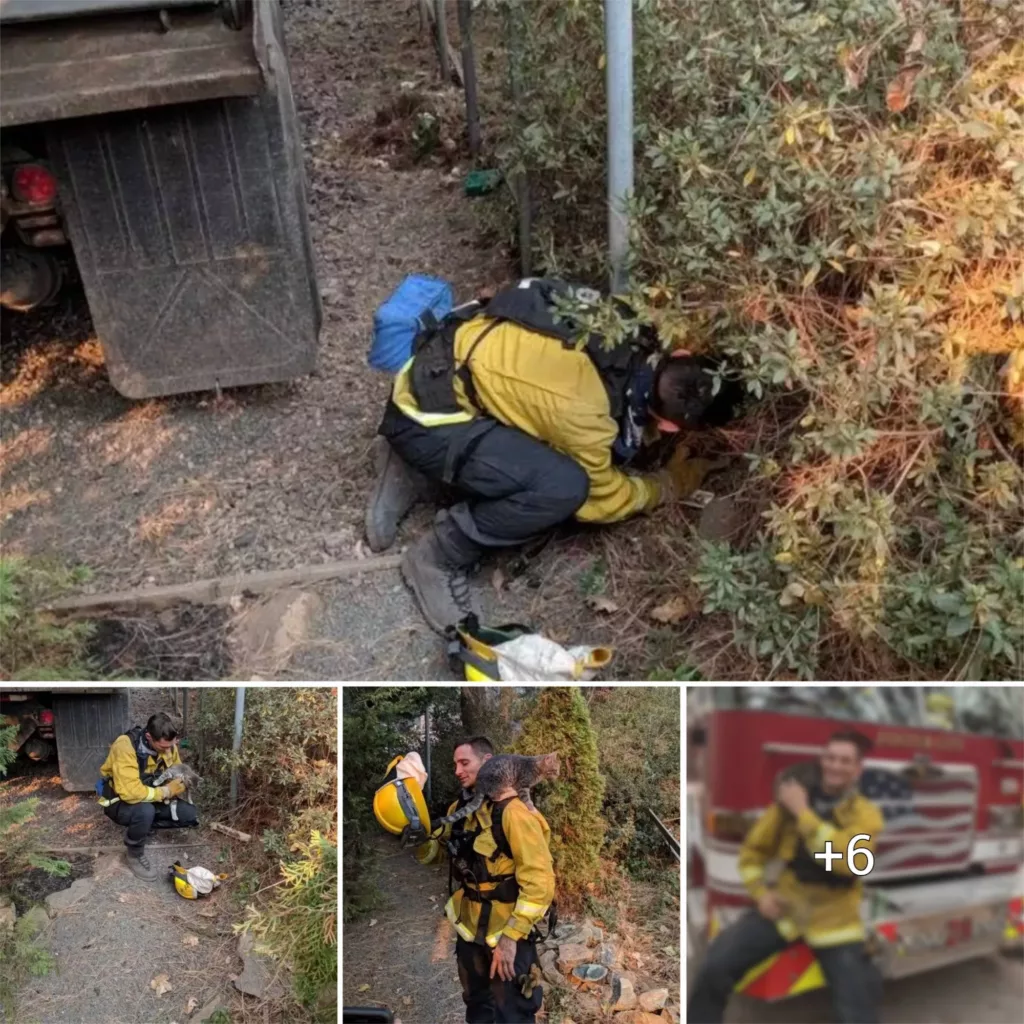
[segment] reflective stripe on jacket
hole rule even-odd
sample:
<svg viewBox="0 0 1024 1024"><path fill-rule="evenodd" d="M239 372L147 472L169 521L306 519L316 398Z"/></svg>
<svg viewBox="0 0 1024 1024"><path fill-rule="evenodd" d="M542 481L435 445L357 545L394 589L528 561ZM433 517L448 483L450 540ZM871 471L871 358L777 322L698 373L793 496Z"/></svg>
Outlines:
<svg viewBox="0 0 1024 1024"><path fill-rule="evenodd" d="M502 934L516 940L525 939L545 915L554 896L555 886L553 864L549 848L550 827L540 812L532 812L517 798L507 803L500 823L512 852L511 858L498 851L491 832L491 804L487 802L464 822L467 830L483 829L474 842L473 849L488 859L488 872L493 875L513 874L520 889L515 903L492 902L485 940L488 946L495 947ZM444 911L460 937L471 942L475 939L482 906L480 902L463 898L463 889L459 888L449 900ZM495 883L482 883L478 888L484 893L495 888ZM457 808L457 802L449 806L449 815Z"/></svg>
<svg viewBox="0 0 1024 1024"><path fill-rule="evenodd" d="M568 347L558 340L529 330L507 321L496 326L473 352L471 364L472 379L480 404L487 414L505 425L518 429L573 458L587 473L590 483L589 498L575 514L580 521L611 523L654 508L661 499L661 485L655 476L627 474L612 463L612 452L620 427L611 416L609 396L596 367L586 352ZM463 413L431 414L420 412L410 386L409 372L410 363L396 376L392 399L405 415L427 427L468 421L478 414L457 377L454 389ZM493 321L479 316L456 331L455 360L460 365L478 337Z"/></svg>
<svg viewBox="0 0 1024 1024"><path fill-rule="evenodd" d="M159 802L162 798L159 787L147 786L140 777L138 756L129 736L121 735L112 743L106 759L100 769L101 776L110 780L119 799L126 803ZM176 745L166 753L148 757L146 771L148 775L182 762ZM158 761L164 766L159 768Z"/></svg>
<svg viewBox="0 0 1024 1024"><path fill-rule="evenodd" d="M854 881L849 887L841 888L798 881L791 868L784 869L774 890L786 906L786 915L776 923L781 935L789 941L801 937L811 946L825 947L864 940L865 930L860 916L863 882L850 869L846 856L849 843L855 835L866 834L871 840L861 840L856 847L874 852L877 839L884 827L884 819L878 807L858 793L852 793L837 803L833 811L836 824L823 820L809 808L797 819L775 804L762 814L744 840L739 856L739 875L755 901L770 887L765 882L765 869L769 861L779 858L788 865L802 843L810 854L826 852L826 843L831 842L832 853L842 853L842 860L832 860L831 874ZM857 856L854 863L859 870L865 867L865 857Z"/></svg>

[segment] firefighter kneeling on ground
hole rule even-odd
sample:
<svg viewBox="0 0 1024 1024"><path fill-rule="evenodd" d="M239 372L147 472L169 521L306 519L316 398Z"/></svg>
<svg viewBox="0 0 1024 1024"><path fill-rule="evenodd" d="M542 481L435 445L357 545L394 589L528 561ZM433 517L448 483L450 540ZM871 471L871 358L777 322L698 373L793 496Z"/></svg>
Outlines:
<svg viewBox="0 0 1024 1024"><path fill-rule="evenodd" d="M540 969L536 948L538 924L549 914L555 892L549 825L538 811L530 811L510 787L494 801L486 800L476 813L445 828L439 838L434 836L418 847L417 859L428 864L448 855L451 884L458 883L444 910L457 932L456 955L467 1024L532 1024L542 1003L543 988L536 980ZM403 788L382 787L373 806L379 822L396 835L410 824L428 823L427 810L418 786ZM463 792L447 811L449 815L470 801L480 766L495 753L488 738L480 736L463 741L454 750L454 770Z"/></svg>
<svg viewBox="0 0 1024 1024"><path fill-rule="evenodd" d="M177 746L178 731L173 721L166 713L158 713L150 717L145 727L135 726L112 743L106 759L100 769L102 789L99 802L108 818L125 828L125 854L127 866L140 880L153 881L159 876L145 854L146 839L152 829L197 827L198 821L195 805L184 801L178 801L175 818L168 802L185 794L186 786L180 779L172 779L166 785L153 786L153 781L160 773L181 762Z"/></svg>
<svg viewBox="0 0 1024 1024"><path fill-rule="evenodd" d="M794 779L780 781L776 802L761 816L745 838L739 857L739 876L758 905L713 939L690 996L687 1017L689 1024L715 1024L722 1021L729 997L748 970L802 938L813 950L828 983L836 1020L842 1024L873 1024L879 1020L881 979L865 948L866 933L860 916L862 881L850 868L846 850L855 836L868 835L855 849L872 851L884 822L879 808L859 793L857 786L870 740L855 731L842 731L832 735L820 760L820 782L809 791ZM774 858L786 863L776 886L766 884L765 867ZM815 854L826 853L829 841L833 852L843 854L828 872ZM856 859L856 867L863 869L864 857Z"/></svg>

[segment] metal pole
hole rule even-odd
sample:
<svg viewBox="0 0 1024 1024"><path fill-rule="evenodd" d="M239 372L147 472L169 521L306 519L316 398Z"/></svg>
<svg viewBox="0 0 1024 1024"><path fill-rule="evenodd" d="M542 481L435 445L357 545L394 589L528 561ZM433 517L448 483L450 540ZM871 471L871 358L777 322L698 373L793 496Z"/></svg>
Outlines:
<svg viewBox="0 0 1024 1024"><path fill-rule="evenodd" d="M608 163L609 251L612 292L620 292L625 288L629 238L626 202L634 187L633 144L633 49L632 0L605 0L606 62L606 80L608 115Z"/></svg>
<svg viewBox="0 0 1024 1024"><path fill-rule="evenodd" d="M521 33L525 33L525 26L522 21L522 11L513 9L510 5L505 8L506 13L505 26L507 35L506 39L510 61L510 86L514 115L520 128L523 122L522 111L522 67L519 52ZM518 234L520 254L520 273L523 278L530 277L532 272L532 225L529 174L524 168L510 185L513 189L518 206L519 220Z"/></svg>
<svg viewBox="0 0 1024 1024"><path fill-rule="evenodd" d="M427 776L426 780L425 793L428 807L431 799L431 750L430 707L428 703L425 710L425 738L424 745L425 757L424 759Z"/></svg>
<svg viewBox="0 0 1024 1024"><path fill-rule="evenodd" d="M236 687L236 692L234 722L234 733L232 749L234 762L236 762L241 747L245 701L245 687ZM232 809L237 805L238 773L237 762L232 767L230 779L230 790L229 795L230 805Z"/></svg>
<svg viewBox="0 0 1024 1024"><path fill-rule="evenodd" d="M472 39L472 0L457 0L457 11L462 53L464 84L466 107L468 142L471 156L474 160L478 157L481 145L476 71Z"/></svg>
<svg viewBox="0 0 1024 1024"><path fill-rule="evenodd" d="M436 37L439 55L442 83L449 84L451 80L451 71L448 48L447 24L445 10L445 0L435 0Z"/></svg>

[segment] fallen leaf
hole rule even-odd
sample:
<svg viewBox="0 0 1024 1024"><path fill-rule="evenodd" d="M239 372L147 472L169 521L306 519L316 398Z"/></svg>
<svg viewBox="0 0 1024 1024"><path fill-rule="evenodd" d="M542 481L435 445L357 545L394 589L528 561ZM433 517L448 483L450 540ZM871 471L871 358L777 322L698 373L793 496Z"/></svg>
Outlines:
<svg viewBox="0 0 1024 1024"><path fill-rule="evenodd" d="M374 926L378 923L378 919L371 919L369 923L369 927L373 927Z"/></svg>
<svg viewBox="0 0 1024 1024"><path fill-rule="evenodd" d="M500 592L504 588L505 582L505 576L503 572L500 568L496 568L493 573L491 579L491 583L495 591Z"/></svg>
<svg viewBox="0 0 1024 1024"><path fill-rule="evenodd" d="M131 901L130 894L126 893L120 893L117 897L118 903L127 903Z"/></svg>
<svg viewBox="0 0 1024 1024"><path fill-rule="evenodd" d="M428 897L431 902L436 902L438 898L436 895L432 895Z"/></svg>
<svg viewBox="0 0 1024 1024"><path fill-rule="evenodd" d="M685 595L677 595L650 611L650 617L661 624L677 624L692 613L693 609L690 601Z"/></svg>
<svg viewBox="0 0 1024 1024"><path fill-rule="evenodd" d="M407 996L403 996L402 1001L403 1005L408 1006L412 1006L412 998Z"/></svg>
<svg viewBox="0 0 1024 1024"><path fill-rule="evenodd" d="M359 986L357 991L361 993L369 991L371 987L369 984L364 984Z"/></svg>
<svg viewBox="0 0 1024 1024"><path fill-rule="evenodd" d="M182 938L181 942L183 946L190 947L196 947L199 942L198 936L191 934L185 934Z"/></svg>
<svg viewBox="0 0 1024 1024"><path fill-rule="evenodd" d="M592 595L587 598L586 603L593 611L611 614L619 611L619 606L615 601L603 595Z"/></svg>
<svg viewBox="0 0 1024 1024"><path fill-rule="evenodd" d="M150 986L156 993L159 997L173 989L169 981L169 976L166 974L159 974L150 980Z"/></svg>
<svg viewBox="0 0 1024 1024"><path fill-rule="evenodd" d="M862 83L867 72L870 54L870 50L866 47L854 50L845 47L840 51L839 62L843 69L847 86L851 89L858 89Z"/></svg>
<svg viewBox="0 0 1024 1024"><path fill-rule="evenodd" d="M919 28L915 32L910 43L905 51L906 55L911 55L920 52L924 47L926 40L926 36L923 30Z"/></svg>
<svg viewBox="0 0 1024 1024"><path fill-rule="evenodd" d="M187 1003L184 1011L186 1015L191 1015L200 1004L198 999L194 997L190 997Z"/></svg>
<svg viewBox="0 0 1024 1024"><path fill-rule="evenodd" d="M901 112L909 106L913 98L913 91L916 80L923 69L923 64L912 67L904 68L888 86L886 96L886 105L891 112Z"/></svg>
<svg viewBox="0 0 1024 1024"><path fill-rule="evenodd" d="M197 913L200 916L208 918L214 918L218 915L216 909L210 906L205 906L198 909Z"/></svg>

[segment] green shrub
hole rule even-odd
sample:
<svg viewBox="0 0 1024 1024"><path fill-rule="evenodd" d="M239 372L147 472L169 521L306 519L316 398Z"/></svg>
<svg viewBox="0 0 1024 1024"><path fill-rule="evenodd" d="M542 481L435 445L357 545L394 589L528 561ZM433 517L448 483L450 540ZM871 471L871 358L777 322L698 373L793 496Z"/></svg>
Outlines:
<svg viewBox="0 0 1024 1024"><path fill-rule="evenodd" d="M632 203L632 301L640 320L655 323L666 346L725 353L758 406L728 436L750 465L747 495L762 508L761 529L747 551L706 544L695 578L705 594L705 611L729 616L738 649L759 663L758 675L887 674L1017 678L1024 670L1024 536L1019 525L1024 423L1024 52L1012 0L925 0L903 5L886 0L637 0L635 23L636 190ZM529 169L537 230L534 254L548 271L606 279L605 131L602 10L600 3L527 3L515 60L523 64L522 129L509 117L502 152L507 170ZM598 321L615 337L627 328L605 310Z"/></svg>
<svg viewBox="0 0 1024 1024"><path fill-rule="evenodd" d="M238 930L251 930L259 939L259 946L288 963L292 969L295 994L304 1005L312 1006L337 979L337 923L338 919L337 844L314 830L306 840L292 835L291 858L280 865L281 879L266 907L249 909L246 921Z"/></svg>
<svg viewBox="0 0 1024 1024"><path fill-rule="evenodd" d="M515 746L515 753L531 755L558 752L562 768L558 780L546 784L537 794L538 805L551 828L551 850L554 862L558 899L573 904L597 881L599 858L607 826L601 814L606 782L600 771L596 737L586 702L578 687L548 687L539 691L536 700L525 719Z"/></svg>
<svg viewBox="0 0 1024 1024"><path fill-rule="evenodd" d="M607 781L602 812L608 826L604 854L621 863L634 877L647 878L667 866L676 875L678 865L644 806L649 806L663 821L678 824L680 802L680 749L681 737L679 688L669 687L616 687L588 690L591 721L596 735L600 769Z"/></svg>
<svg viewBox="0 0 1024 1024"><path fill-rule="evenodd" d="M83 567L67 568L37 560L31 561L19 556L2 556L0 560L0 634L4 638L0 648L0 678L37 681L88 680L97 678L97 669L88 659L87 645L96 628L90 622L61 622L36 610L40 604L55 599L89 578L89 571Z"/></svg>

